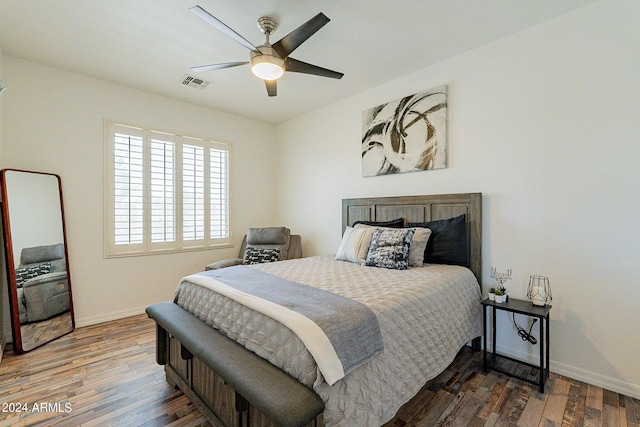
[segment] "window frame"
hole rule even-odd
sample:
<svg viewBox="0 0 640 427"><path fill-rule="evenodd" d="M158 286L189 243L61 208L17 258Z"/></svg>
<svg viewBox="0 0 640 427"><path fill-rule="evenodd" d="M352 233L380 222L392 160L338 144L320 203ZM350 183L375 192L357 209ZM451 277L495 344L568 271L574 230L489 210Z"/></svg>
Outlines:
<svg viewBox="0 0 640 427"><path fill-rule="evenodd" d="M231 182L232 144L171 132L143 127L113 120L104 120L104 258L134 256L232 247L232 201ZM115 151L115 137L116 133L142 137L143 209L143 222L142 243L115 244L115 231L116 204L115 195L116 180ZM173 225L174 241L152 242L151 157L151 140L173 143ZM183 148L187 145L202 147L204 155L204 176L202 180L204 188L204 222L202 226L205 237L201 239L185 240L183 234ZM210 154L212 149L226 154L219 169L223 169L227 187L220 192L224 197L226 191L226 205L219 210L224 218L226 212L227 235L222 237L211 237L211 171Z"/></svg>

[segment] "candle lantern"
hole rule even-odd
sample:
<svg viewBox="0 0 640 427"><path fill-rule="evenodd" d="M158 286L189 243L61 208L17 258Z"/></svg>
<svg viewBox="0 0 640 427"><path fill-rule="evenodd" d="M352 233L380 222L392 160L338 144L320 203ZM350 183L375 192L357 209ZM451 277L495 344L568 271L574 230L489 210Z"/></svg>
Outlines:
<svg viewBox="0 0 640 427"><path fill-rule="evenodd" d="M529 280L527 291L527 296L533 305L540 306L546 306L550 305L552 298L551 290L548 278L544 276L532 275Z"/></svg>

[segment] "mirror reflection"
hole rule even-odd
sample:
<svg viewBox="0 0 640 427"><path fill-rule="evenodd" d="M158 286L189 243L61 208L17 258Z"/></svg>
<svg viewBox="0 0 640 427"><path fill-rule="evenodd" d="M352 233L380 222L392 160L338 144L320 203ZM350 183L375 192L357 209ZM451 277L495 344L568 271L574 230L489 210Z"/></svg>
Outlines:
<svg viewBox="0 0 640 427"><path fill-rule="evenodd" d="M10 298L14 349L19 352L26 352L74 330L73 311L69 276L60 179L57 175L8 169L4 169L1 174L2 196L2 209L4 228L6 264Z"/></svg>

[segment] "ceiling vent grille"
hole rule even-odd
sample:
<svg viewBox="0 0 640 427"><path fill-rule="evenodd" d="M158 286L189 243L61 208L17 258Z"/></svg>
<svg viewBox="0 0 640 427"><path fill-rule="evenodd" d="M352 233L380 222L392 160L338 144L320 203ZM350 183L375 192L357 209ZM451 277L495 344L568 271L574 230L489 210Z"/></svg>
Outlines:
<svg viewBox="0 0 640 427"><path fill-rule="evenodd" d="M183 76L182 83L183 85L195 88L202 89L203 89L208 86L211 82L204 80L194 76L188 75L190 74L186 74Z"/></svg>

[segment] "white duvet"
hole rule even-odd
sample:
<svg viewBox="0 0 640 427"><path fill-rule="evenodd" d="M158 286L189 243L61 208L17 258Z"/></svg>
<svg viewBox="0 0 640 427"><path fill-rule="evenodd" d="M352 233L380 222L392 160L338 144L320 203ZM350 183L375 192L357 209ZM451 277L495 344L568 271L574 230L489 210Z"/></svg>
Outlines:
<svg viewBox="0 0 640 427"><path fill-rule="evenodd" d="M358 301L370 307L379 319L385 351L369 362L359 367L332 386L325 382L309 352L291 330L270 318L197 284L186 282L180 287L177 300L179 305L315 390L325 402L324 420L326 426L380 426L392 418L400 407L414 396L427 381L435 377L450 364L461 347L472 339L481 335L481 313L479 285L471 271L463 267L439 265L432 265L400 271L364 266L343 261L337 261L331 256L321 256L251 266L264 271L291 280L324 289Z"/></svg>

